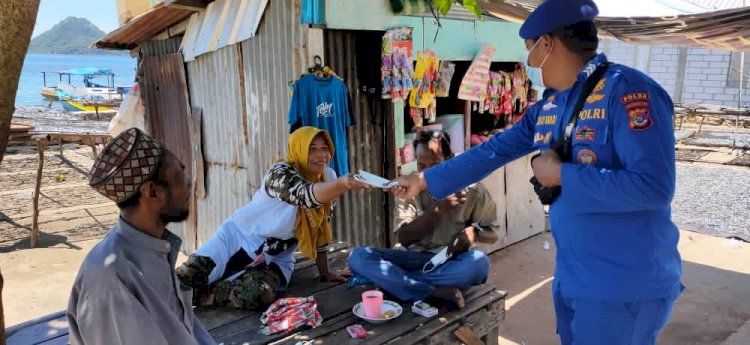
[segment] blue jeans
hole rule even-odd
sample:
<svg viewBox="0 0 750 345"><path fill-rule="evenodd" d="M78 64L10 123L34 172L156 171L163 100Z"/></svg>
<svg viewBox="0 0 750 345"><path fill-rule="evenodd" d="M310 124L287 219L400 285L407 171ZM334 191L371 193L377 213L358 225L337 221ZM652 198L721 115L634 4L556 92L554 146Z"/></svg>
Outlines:
<svg viewBox="0 0 750 345"><path fill-rule="evenodd" d="M490 263L488 257L482 252L478 250L472 250L458 255L432 271L427 273L422 272L423 265L435 255L430 252L416 252L399 250L368 247L356 247L352 252L349 259L349 267L355 273L368 279L387 292L401 300L411 302L425 299L434 293L436 287L446 287L463 289L486 282Z"/></svg>
<svg viewBox="0 0 750 345"><path fill-rule="evenodd" d="M557 330L562 345L597 345L601 344L616 345L652 345L656 343L659 334L666 325L670 317L677 296L653 300L626 302L616 302L576 299L562 297L556 284L553 284L553 295L554 305L557 322Z"/></svg>

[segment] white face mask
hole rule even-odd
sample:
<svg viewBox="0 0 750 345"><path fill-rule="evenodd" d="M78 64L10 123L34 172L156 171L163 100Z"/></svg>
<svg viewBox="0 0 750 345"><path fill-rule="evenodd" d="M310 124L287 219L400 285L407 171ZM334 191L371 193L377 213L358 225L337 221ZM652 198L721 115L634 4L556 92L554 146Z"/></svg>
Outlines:
<svg viewBox="0 0 750 345"><path fill-rule="evenodd" d="M530 66L529 59L530 54L537 46L541 41L539 38L536 43L526 53L526 64L527 74L531 80L535 85L540 85L546 88L546 83L545 85L543 75L542 68L547 60L550 54L552 49L550 49L539 66L535 67Z"/></svg>

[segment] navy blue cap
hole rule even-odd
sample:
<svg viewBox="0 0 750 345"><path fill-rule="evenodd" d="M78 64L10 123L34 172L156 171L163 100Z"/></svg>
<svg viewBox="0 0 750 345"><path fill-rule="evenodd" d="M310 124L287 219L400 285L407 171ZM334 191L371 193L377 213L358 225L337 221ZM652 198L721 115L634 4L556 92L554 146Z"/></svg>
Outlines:
<svg viewBox="0 0 750 345"><path fill-rule="evenodd" d="M552 32L563 27L582 21L592 21L599 13L597 6L592 0L547 0L538 6L527 18L520 28L519 34L522 39L533 39Z"/></svg>

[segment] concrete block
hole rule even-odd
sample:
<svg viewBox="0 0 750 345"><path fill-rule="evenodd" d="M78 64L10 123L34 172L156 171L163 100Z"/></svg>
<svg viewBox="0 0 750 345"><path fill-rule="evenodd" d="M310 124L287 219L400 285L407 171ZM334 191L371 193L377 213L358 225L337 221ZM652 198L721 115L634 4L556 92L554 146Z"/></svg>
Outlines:
<svg viewBox="0 0 750 345"><path fill-rule="evenodd" d="M682 102L684 104L696 104L705 103L705 100L702 98L696 96L688 98L683 95Z"/></svg>
<svg viewBox="0 0 750 345"><path fill-rule="evenodd" d="M734 95L739 94L739 88L733 87L728 87L724 89L727 94L732 94Z"/></svg>
<svg viewBox="0 0 750 345"><path fill-rule="evenodd" d="M678 65L678 61L675 59L673 60L669 60L661 61L661 66L670 67L674 67L675 69Z"/></svg>
<svg viewBox="0 0 750 345"><path fill-rule="evenodd" d="M656 66L658 67L652 67L648 70L652 73L665 73L667 72L667 68L666 67L662 67Z"/></svg>
<svg viewBox="0 0 750 345"><path fill-rule="evenodd" d="M709 66L709 62L701 61L689 61L686 63L686 67L689 68L708 68Z"/></svg>
<svg viewBox="0 0 750 345"><path fill-rule="evenodd" d="M704 93L717 94L721 94L725 93L725 88L721 87L704 87Z"/></svg>
<svg viewBox="0 0 750 345"><path fill-rule="evenodd" d="M710 55L711 53L710 49L702 48L689 48L688 50L688 54L691 55Z"/></svg>
<svg viewBox="0 0 750 345"><path fill-rule="evenodd" d="M704 74L704 69L706 68L694 67L686 67L685 69L685 73L688 74Z"/></svg>
<svg viewBox="0 0 750 345"><path fill-rule="evenodd" d="M721 94L715 94L714 96L714 100L725 101L735 101L736 103L737 97L736 93L735 95L723 93Z"/></svg>
<svg viewBox="0 0 750 345"><path fill-rule="evenodd" d="M706 80L718 81L722 81L726 82L727 80L727 75L717 74L706 75Z"/></svg>
<svg viewBox="0 0 750 345"><path fill-rule="evenodd" d="M686 73L684 78L686 86L687 85L693 83L693 84L697 82L702 81L707 79L707 76L702 74L694 73Z"/></svg>
<svg viewBox="0 0 750 345"><path fill-rule="evenodd" d="M702 93L704 92L704 88L699 86L685 86L684 90L685 92L698 93Z"/></svg>
<svg viewBox="0 0 750 345"><path fill-rule="evenodd" d="M707 87L716 87L723 88L725 87L725 83L723 83L720 81L703 81L702 84L702 86Z"/></svg>
<svg viewBox="0 0 750 345"><path fill-rule="evenodd" d="M703 57L703 61L725 61L725 60L723 56L715 55L704 55Z"/></svg>
<svg viewBox="0 0 750 345"><path fill-rule="evenodd" d="M712 68L728 69L729 67L729 62L725 61L711 61L709 67Z"/></svg>

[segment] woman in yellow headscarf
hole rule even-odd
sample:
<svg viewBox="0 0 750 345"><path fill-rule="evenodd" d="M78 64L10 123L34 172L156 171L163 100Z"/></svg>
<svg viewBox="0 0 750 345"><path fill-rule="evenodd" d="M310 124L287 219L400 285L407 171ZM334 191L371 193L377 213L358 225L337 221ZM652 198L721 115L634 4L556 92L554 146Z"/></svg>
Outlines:
<svg viewBox="0 0 750 345"><path fill-rule="evenodd" d="M197 250L176 272L183 283L194 288L200 304L214 303L248 309L262 309L275 300L277 289L288 284L294 269L294 252L298 250L311 259L315 259L321 278L325 281L345 282L348 272L330 272L328 264L327 247L332 237L330 220L334 199L350 190L359 190L366 188L350 175L338 177L329 166L334 153L332 140L326 131L312 127L301 127L289 137L287 159L274 164L262 181L261 187L254 195L251 202L238 210L222 224L211 239Z"/></svg>

